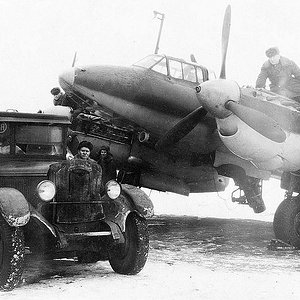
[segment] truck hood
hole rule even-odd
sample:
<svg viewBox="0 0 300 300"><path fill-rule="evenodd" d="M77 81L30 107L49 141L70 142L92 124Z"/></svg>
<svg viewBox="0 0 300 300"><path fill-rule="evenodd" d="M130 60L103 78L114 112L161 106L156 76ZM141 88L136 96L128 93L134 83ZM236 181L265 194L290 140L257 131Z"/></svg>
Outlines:
<svg viewBox="0 0 300 300"><path fill-rule="evenodd" d="M0 163L0 176L46 176L50 165L56 162L57 161L36 161L30 162L32 161L9 161L5 162L5 161Z"/></svg>

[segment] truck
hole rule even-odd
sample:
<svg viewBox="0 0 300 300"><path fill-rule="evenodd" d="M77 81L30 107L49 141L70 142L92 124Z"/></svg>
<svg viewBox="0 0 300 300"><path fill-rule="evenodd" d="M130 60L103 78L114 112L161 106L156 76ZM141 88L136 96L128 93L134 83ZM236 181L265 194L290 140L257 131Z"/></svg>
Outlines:
<svg viewBox="0 0 300 300"><path fill-rule="evenodd" d="M22 113L14 111L10 112L0 112L0 289L6 291L14 289L21 281L27 255L45 259L75 258L80 262L95 262L99 260L108 260L113 270L119 274L132 275L139 273L143 268L148 257L149 243L148 219L153 215L153 205L146 193L137 187L127 184L119 184L116 180L111 180L104 184L102 180L102 169L96 162L82 159L68 159L70 151L68 147L70 122L67 116L38 113Z"/></svg>

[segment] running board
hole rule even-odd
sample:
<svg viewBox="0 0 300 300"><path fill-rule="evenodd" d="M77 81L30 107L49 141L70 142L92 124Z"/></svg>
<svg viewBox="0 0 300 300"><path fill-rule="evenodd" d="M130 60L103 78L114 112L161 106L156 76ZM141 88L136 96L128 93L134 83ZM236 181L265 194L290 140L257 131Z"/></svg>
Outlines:
<svg viewBox="0 0 300 300"><path fill-rule="evenodd" d="M66 237L71 236L81 236L85 237L100 236L109 236L113 234L109 231L102 231L100 232L87 232L77 233L65 234Z"/></svg>

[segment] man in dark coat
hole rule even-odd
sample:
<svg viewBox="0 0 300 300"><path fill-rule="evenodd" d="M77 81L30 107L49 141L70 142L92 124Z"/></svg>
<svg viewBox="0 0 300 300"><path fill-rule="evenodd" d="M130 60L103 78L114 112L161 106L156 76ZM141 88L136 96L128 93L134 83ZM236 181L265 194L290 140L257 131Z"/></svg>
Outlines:
<svg viewBox="0 0 300 300"><path fill-rule="evenodd" d="M295 62L287 58L280 55L278 47L272 47L266 50L266 55L269 59L264 63L258 76L256 83L256 88L265 88L266 84L266 80L269 79L270 83L270 90L275 93L288 97L295 100L300 101L300 69Z"/></svg>
<svg viewBox="0 0 300 300"><path fill-rule="evenodd" d="M54 87L56 88L52 88L50 92L54 96L53 101L54 106L66 106L70 107L74 110L78 109L78 104L73 100L71 96L70 96L65 93L63 93L59 87Z"/></svg>
<svg viewBox="0 0 300 300"><path fill-rule="evenodd" d="M116 180L117 173L116 169L116 165L114 161L113 156L110 152L110 148L106 146L102 146L99 151L99 158L97 162L100 166L101 165L103 173L103 180L104 184L110 180Z"/></svg>

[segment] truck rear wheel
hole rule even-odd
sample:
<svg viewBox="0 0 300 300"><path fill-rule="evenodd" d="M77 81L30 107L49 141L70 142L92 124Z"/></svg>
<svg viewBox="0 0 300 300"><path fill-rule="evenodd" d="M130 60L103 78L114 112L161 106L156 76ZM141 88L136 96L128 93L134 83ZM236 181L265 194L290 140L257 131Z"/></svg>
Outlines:
<svg viewBox="0 0 300 300"><path fill-rule="evenodd" d="M140 272L143 268L146 262L148 254L149 248L149 235L147 221L136 214L132 212L127 218L126 223L126 227L124 235L125 241L124 243L115 245L110 249L109 254L109 261L111 266L114 271L121 274L130 275L134 275Z"/></svg>
<svg viewBox="0 0 300 300"><path fill-rule="evenodd" d="M25 250L23 229L20 227L10 227L0 214L0 289L7 291L11 290L16 287L20 280L23 272L24 266L24 260Z"/></svg>

